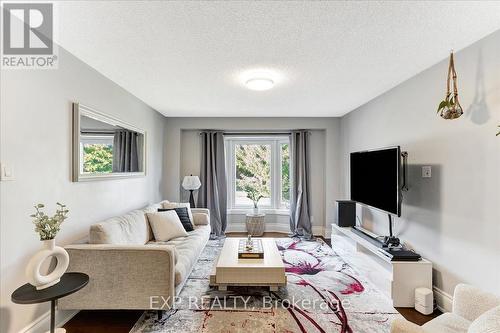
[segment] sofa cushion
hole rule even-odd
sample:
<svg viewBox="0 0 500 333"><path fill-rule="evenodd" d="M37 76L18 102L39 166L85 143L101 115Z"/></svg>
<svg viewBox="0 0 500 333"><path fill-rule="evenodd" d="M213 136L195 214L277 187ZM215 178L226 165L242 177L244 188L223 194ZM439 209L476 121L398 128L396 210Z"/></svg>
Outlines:
<svg viewBox="0 0 500 333"><path fill-rule="evenodd" d="M473 321L469 328L468 333L493 333L500 332L500 306L498 306L480 315L477 319Z"/></svg>
<svg viewBox="0 0 500 333"><path fill-rule="evenodd" d="M123 215L114 217L113 217L95 224L90 227L89 238L89 243L94 244L119 244L142 245L147 243L150 239L150 230L149 225L143 210L135 210Z"/></svg>
<svg viewBox="0 0 500 333"><path fill-rule="evenodd" d="M143 213L148 213L157 212L159 208L160 209L163 208L163 205L160 201L160 203L152 204L147 206L142 209L145 212ZM150 237L148 241L154 240L154 236L152 231L150 223L148 223L149 227L149 233ZM147 220L147 216L146 214L146 218Z"/></svg>
<svg viewBox="0 0 500 333"><path fill-rule="evenodd" d="M193 215L195 225L206 225L210 224L210 218L209 214L195 212Z"/></svg>
<svg viewBox="0 0 500 333"><path fill-rule="evenodd" d="M466 333L471 323L471 322L463 318L452 313L445 313L430 321L422 326L425 332L434 333Z"/></svg>
<svg viewBox="0 0 500 333"><path fill-rule="evenodd" d="M205 246L209 238L211 229L210 226L195 226L193 231L188 232L188 236L176 238L166 242L152 241L147 244L164 244L173 245L175 248L176 261L175 270L175 286L182 284L187 278L198 258Z"/></svg>
<svg viewBox="0 0 500 333"><path fill-rule="evenodd" d="M180 237L184 237L188 235L182 224L177 213L173 210L169 210L167 211L158 212L152 213L146 213L150 224L154 234L155 239L161 241L168 241Z"/></svg>
<svg viewBox="0 0 500 333"><path fill-rule="evenodd" d="M146 213L151 213L159 211L157 210L163 208L163 204L161 203L155 203L157 204L152 204L147 206L143 208L143 211Z"/></svg>

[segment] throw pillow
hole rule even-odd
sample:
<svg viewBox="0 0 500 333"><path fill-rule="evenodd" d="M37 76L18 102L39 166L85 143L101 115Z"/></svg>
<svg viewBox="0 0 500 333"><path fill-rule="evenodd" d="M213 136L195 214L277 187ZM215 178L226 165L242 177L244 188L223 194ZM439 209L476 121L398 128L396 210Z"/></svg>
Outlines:
<svg viewBox="0 0 500 333"><path fill-rule="evenodd" d="M158 212L167 211L175 211L177 214L184 228L187 232L193 231L194 229L193 225L189 217L188 208L184 207L177 207L179 208L165 209L160 208L159 207Z"/></svg>
<svg viewBox="0 0 500 333"><path fill-rule="evenodd" d="M193 216L191 210L190 204L188 203L183 203L167 202L163 202L162 204L164 209L170 209L182 207L186 207L188 210L189 218L191 222L191 224L194 224L194 221Z"/></svg>
<svg viewBox="0 0 500 333"><path fill-rule="evenodd" d="M165 212L147 213L148 219L152 228L154 236L157 241L168 241L175 238L188 236L176 212L174 211L163 211Z"/></svg>

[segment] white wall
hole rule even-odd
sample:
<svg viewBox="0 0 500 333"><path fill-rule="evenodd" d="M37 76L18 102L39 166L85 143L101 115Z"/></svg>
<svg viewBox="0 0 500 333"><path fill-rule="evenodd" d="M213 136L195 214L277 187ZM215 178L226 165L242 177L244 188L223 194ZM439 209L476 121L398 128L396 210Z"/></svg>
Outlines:
<svg viewBox="0 0 500 333"><path fill-rule="evenodd" d="M342 174L344 194L348 197L348 153L356 150L400 144L409 153L410 191L405 195L401 218L395 222L397 234L434 263L434 285L452 295L455 284L462 282L471 283L481 288L500 293L500 176L500 137L495 137L500 119L500 31L457 53L455 59L461 103L467 113L458 120L444 120L436 115L437 104L443 99L448 62L445 60L345 116L341 119L342 141ZM387 216L363 208L363 219L365 225L381 234L387 234ZM421 179L421 168L424 164L432 166L432 179Z"/></svg>
<svg viewBox="0 0 500 333"><path fill-rule="evenodd" d="M246 130L276 130L304 128L311 129L311 192L313 224L313 231L318 234L325 234L325 227L329 228L334 215L334 200L339 198L339 185L338 181L339 169L338 161L339 151L339 120L335 118L168 118L166 130L166 190L167 199L174 200L188 200L188 193L182 190L180 185L183 177L190 174L200 175L200 159L201 151L199 129ZM266 220L267 231L289 231L289 217L285 215L267 215ZM228 217L228 231L244 231L244 214L233 214Z"/></svg>
<svg viewBox="0 0 500 333"><path fill-rule="evenodd" d="M15 180L1 182L0 194L1 268L1 281L0 332L17 332L50 309L47 304L30 306L13 304L10 300L11 293L19 286L25 283L24 270L28 260L41 247L29 216L33 210L32 205L39 202L46 203L49 214L53 212L56 201L66 203L70 211L69 216L56 240L58 244L64 245L86 235L90 224L99 220L116 215L161 199L163 189L162 176L164 117L124 90L59 47L59 70L1 70L1 161L13 167ZM147 176L142 178L76 183L71 183L71 104L74 100L133 124L147 131Z"/></svg>

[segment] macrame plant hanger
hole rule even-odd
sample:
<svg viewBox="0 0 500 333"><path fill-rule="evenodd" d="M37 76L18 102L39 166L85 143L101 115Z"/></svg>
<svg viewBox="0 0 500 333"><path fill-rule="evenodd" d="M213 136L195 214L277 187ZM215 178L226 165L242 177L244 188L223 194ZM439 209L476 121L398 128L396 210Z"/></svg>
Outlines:
<svg viewBox="0 0 500 333"><path fill-rule="evenodd" d="M460 104L458 96L457 78L457 74L455 69L454 60L454 56L453 51L451 51L448 72L446 94L445 100L441 101L438 108L438 112L442 118L447 119L454 119L459 118L463 114L463 110Z"/></svg>

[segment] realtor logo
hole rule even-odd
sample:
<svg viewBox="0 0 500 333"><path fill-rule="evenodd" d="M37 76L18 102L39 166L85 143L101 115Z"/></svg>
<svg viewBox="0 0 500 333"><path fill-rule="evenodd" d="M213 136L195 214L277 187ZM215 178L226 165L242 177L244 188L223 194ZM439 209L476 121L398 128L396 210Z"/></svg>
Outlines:
<svg viewBox="0 0 500 333"><path fill-rule="evenodd" d="M55 68L55 62L58 58L54 53L54 18L53 3L2 3L3 10L2 37L2 68Z"/></svg>

